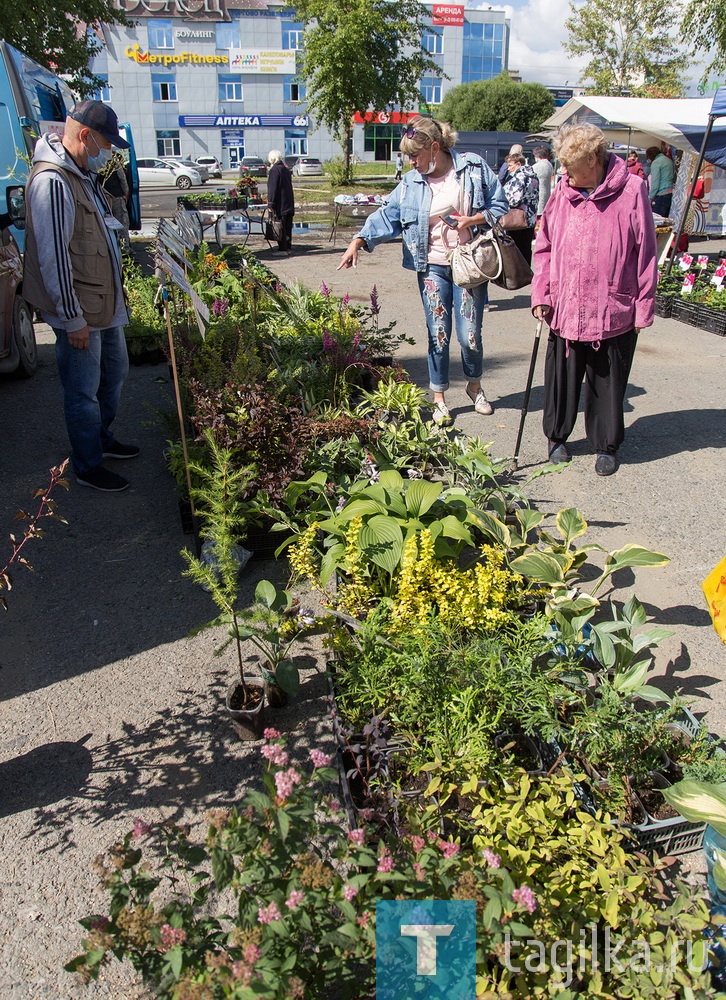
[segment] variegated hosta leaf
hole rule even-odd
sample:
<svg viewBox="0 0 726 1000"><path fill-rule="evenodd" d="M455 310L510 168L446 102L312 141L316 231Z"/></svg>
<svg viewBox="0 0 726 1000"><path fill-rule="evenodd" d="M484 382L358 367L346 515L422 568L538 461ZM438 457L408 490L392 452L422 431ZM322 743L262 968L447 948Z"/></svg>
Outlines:
<svg viewBox="0 0 726 1000"><path fill-rule="evenodd" d="M692 822L706 822L722 835L726 837L726 785L719 785L689 779L685 779L668 788L664 789L662 793L669 804L679 812L683 817Z"/></svg>

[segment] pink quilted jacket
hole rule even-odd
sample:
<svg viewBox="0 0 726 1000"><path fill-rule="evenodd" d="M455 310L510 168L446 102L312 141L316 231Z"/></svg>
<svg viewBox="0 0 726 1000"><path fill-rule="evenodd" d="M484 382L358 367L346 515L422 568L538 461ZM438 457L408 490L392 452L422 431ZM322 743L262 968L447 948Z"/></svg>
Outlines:
<svg viewBox="0 0 726 1000"><path fill-rule="evenodd" d="M594 342L652 324L657 276L656 239L653 215L644 181L630 173L621 159L611 153L603 183L587 198L576 189L569 186L567 175L557 184L546 207L536 242L533 261L532 306L547 305L553 310L548 319L551 329L566 340Z"/></svg>

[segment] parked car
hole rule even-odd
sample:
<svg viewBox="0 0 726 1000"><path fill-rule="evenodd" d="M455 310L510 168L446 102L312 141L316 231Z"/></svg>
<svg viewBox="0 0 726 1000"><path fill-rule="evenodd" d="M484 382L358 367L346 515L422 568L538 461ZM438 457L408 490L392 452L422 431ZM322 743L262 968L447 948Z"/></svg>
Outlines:
<svg viewBox="0 0 726 1000"><path fill-rule="evenodd" d="M179 165L191 170L196 170L200 175L202 183L206 183L209 179L210 175L208 167L198 164L190 158L176 157L162 157L163 160L173 166Z"/></svg>
<svg viewBox="0 0 726 1000"><path fill-rule="evenodd" d="M259 157L253 156L245 156L240 160L239 167L239 176L244 176L267 177L267 166L263 160Z"/></svg>
<svg viewBox="0 0 726 1000"><path fill-rule="evenodd" d="M215 156L209 155L203 155L197 157L195 161L196 164L207 168L210 177L215 178L222 178L222 167L219 161Z"/></svg>
<svg viewBox="0 0 726 1000"><path fill-rule="evenodd" d="M183 190L202 183L201 176L196 168L189 168L177 163L175 165L160 158L139 158L137 163L140 185L164 185L175 186Z"/></svg>
<svg viewBox="0 0 726 1000"><path fill-rule="evenodd" d="M23 262L18 246L9 230L10 225L24 225L25 212L24 187L10 187L6 189L7 212L0 215L0 373L12 373L25 378L32 376L37 369L38 361L32 310L22 296Z"/></svg>
<svg viewBox="0 0 726 1000"><path fill-rule="evenodd" d="M316 158L305 156L300 156L297 160L292 169L293 174L299 176L319 176L323 175L323 166L321 161Z"/></svg>
<svg viewBox="0 0 726 1000"><path fill-rule="evenodd" d="M296 163L300 157L299 153L296 155L292 155L284 157L284 162L287 167L292 171Z"/></svg>

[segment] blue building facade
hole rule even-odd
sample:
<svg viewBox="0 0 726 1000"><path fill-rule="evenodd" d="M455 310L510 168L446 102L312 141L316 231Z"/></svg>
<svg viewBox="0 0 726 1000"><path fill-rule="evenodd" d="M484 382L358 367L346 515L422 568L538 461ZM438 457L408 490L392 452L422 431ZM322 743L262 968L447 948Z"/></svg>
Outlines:
<svg viewBox="0 0 726 1000"><path fill-rule="evenodd" d="M308 115L304 82L296 75L296 54L304 46L303 29L292 8L269 0L115 0L135 22L133 28L105 27L103 48L90 67L104 81L97 98L111 103L122 121L131 123L139 157L214 154L227 169L235 167L243 155L266 156L269 149L281 149L286 155L305 154L326 159L340 154L335 138ZM355 119L353 153L362 160L389 159L396 153L400 122L409 112L434 112L447 90L464 82L495 77L508 67L509 24L504 11L471 10L459 5L429 3L430 21L421 41L441 71L420 81L421 104L394 114L377 109Z"/></svg>

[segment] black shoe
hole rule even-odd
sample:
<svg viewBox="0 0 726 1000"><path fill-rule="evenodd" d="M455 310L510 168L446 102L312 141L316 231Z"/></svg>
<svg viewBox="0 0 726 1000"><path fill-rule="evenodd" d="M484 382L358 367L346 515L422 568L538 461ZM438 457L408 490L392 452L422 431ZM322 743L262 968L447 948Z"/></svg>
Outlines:
<svg viewBox="0 0 726 1000"><path fill-rule="evenodd" d="M608 476L614 474L617 468L617 460L616 456L605 453L600 453L597 457L595 465L595 471L598 476Z"/></svg>
<svg viewBox="0 0 726 1000"><path fill-rule="evenodd" d="M557 443L550 440L548 457L550 462L557 464L565 463L571 461L571 456L564 442Z"/></svg>
<svg viewBox="0 0 726 1000"><path fill-rule="evenodd" d="M132 445L127 445L115 440L103 453L103 458L107 458L119 460L130 459L137 457L140 453L140 447Z"/></svg>
<svg viewBox="0 0 726 1000"><path fill-rule="evenodd" d="M129 487L129 482L121 476L106 469L101 466L76 476L76 480L80 485L89 487L100 491L109 492L119 492L125 490Z"/></svg>

